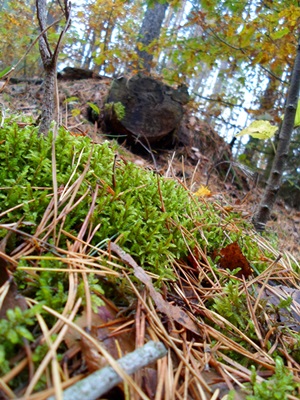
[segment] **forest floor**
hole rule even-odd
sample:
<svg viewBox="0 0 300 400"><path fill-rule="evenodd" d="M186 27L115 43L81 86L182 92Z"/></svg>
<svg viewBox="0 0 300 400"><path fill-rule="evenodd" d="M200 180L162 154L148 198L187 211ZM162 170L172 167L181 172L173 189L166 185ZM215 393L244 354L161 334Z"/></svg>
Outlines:
<svg viewBox="0 0 300 400"><path fill-rule="evenodd" d="M218 173L216 166L222 158L224 151L230 151L228 146L209 125L193 116L197 105L192 102L186 106L186 112L183 122L185 132L196 131L201 138L201 148L191 146L155 150L151 156L134 153L127 146L119 146L122 156L140 166L155 169L163 176L171 176L177 179L181 179L193 193L202 185L208 186L212 196L220 199L227 204L242 212L246 218L250 221L263 194L263 189L255 183L250 174L234 166L234 158L232 158L233 163L223 168L223 174ZM88 135L96 142L100 143L108 137L100 130L87 121L87 110L89 102L95 104L101 109L103 105L111 83L111 78L71 81L59 81L60 123L76 135ZM274 207L271 219L267 225L266 231L278 238L280 251L289 252L299 259L300 255L300 212L288 206L279 198ZM0 101L9 112L20 112L25 115L32 116L37 119L40 112L42 89L41 83L35 84L25 82L6 86L4 93L0 93ZM230 169L234 169L234 175L230 174ZM246 183L241 187L240 180Z"/></svg>
<svg viewBox="0 0 300 400"><path fill-rule="evenodd" d="M272 400L272 393L279 393L279 400L299 398L300 370L299 344L300 340L300 288L298 275L293 268L299 271L300 212L290 209L280 200L276 204L272 218L263 237L254 232L248 224L262 195L262 189L256 185L251 171L241 168L231 159L230 168L217 169L217 165L229 147L210 126L196 118L192 104L187 106L183 123L185 132L197 132L202 137L196 146L185 146L174 149L158 149L145 156L133 152L124 146L113 143L119 154L115 167L125 174L128 160L141 169L156 172L150 176L159 176L174 180L189 193L194 214L188 215L194 225L190 232L183 223L179 229L187 244L195 230L199 231L204 244L216 240L213 235L221 229L222 241L216 254L199 245L189 250L187 259L174 259L170 260L176 280L161 279L159 274L140 269L133 255L122 250L116 242L111 242L107 249L95 248L90 239L99 227L91 232L85 219L76 237L63 226L68 212L80 203L76 187L72 185L61 190L69 203L63 219L58 220L58 230L62 235L66 234L68 250L59 246L54 247L53 255L60 262L57 274L67 265L70 288L76 288L77 270L83 277L86 300L84 313L78 302L79 294L70 289L64 310L60 315L49 307L44 309L57 321L52 327L46 328L39 314L37 318L42 332L40 342L47 343L49 349L39 366L34 365L32 354L36 349L26 344L26 350L15 356L9 362L15 366L0 379L0 398L11 399L44 400L55 393L56 399L62 399L62 390L66 387L74 388L67 400L86 395L76 383L108 362L114 369L118 368L113 359L140 347L152 340L162 342L168 351L168 356L135 373L133 380L119 371L126 384L105 397L110 399L201 400ZM89 136L94 143L103 143L107 138L99 128L86 121L86 109L89 102L102 107L111 79L92 80L59 82L60 124L66 127L74 137ZM27 240L4 259L15 266L23 259L31 265L22 264L21 271L27 271L27 280L32 284L40 273L38 262L43 259L44 267L49 258L51 218L56 214L51 201L32 240ZM0 96L3 117L19 113L38 119L41 97L41 84L19 83L7 86ZM109 298L99 294L105 304L95 313L91 306L91 290L86 277L100 261L102 269L99 273L108 283L118 278L118 290ZM265 263L266 269L255 275L246 258L255 255L257 265ZM230 271L237 261L241 263L243 276ZM28 380L27 384L17 379L27 365L29 372L21 377ZM212 267L215 256L220 257L221 270ZM105 186L102 180L108 196L114 193L114 184ZM28 292L26 299L31 308L34 303ZM155 282L161 282L161 292L155 291ZM248 252L247 257L242 253L237 241ZM40 247L35 239L43 236L43 240ZM61 350L59 361L52 355ZM133 300L126 307L121 304L129 299ZM76 312L79 317L74 325L72 321ZM88 386L97 385L99 377ZM118 305L111 300L119 296ZM279 358L283 359L288 372L284 368ZM215 219L215 213L221 217L218 223ZM291 303L283 303L289 295ZM123 189L116 199L127 192ZM199 220L195 210L203 215ZM256 366L256 373L252 370L251 364ZM95 205L92 201L89 215ZM6 270L0 262L0 271ZM66 326L72 327L66 335ZM197 201L200 188L199 210ZM140 198L145 184L141 185ZM224 242L232 243L224 248ZM90 398L102 398L94 394Z"/></svg>

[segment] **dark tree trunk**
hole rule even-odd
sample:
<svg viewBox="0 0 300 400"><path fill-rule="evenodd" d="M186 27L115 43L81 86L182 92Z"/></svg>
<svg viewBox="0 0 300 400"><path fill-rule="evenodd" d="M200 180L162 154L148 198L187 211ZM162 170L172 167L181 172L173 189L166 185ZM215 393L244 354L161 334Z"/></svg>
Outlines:
<svg viewBox="0 0 300 400"><path fill-rule="evenodd" d="M271 212L281 185L282 176L288 155L291 137L294 126L295 116L298 102L300 85L300 40L298 44L296 57L289 88L284 117L279 135L277 150L274 159L271 172L263 197L253 218L254 227L259 231L264 230L266 224L270 217Z"/></svg>
<svg viewBox="0 0 300 400"><path fill-rule="evenodd" d="M158 2L155 2L154 6L148 6L143 19L141 28L139 33L138 44L136 49L137 53L140 58L141 62L141 69L145 70L149 72L152 66L153 54L143 49L152 43L154 40L159 38L162 25L165 15L167 9L169 4L166 2L162 4ZM140 45L142 48L141 50L139 49Z"/></svg>
<svg viewBox="0 0 300 400"><path fill-rule="evenodd" d="M39 132L43 134L47 134L49 130L51 122L53 119L55 104L55 98L54 93L56 73L56 69L51 66L47 67L46 68L44 64L45 76L43 87L44 91L43 92L43 99L41 109L41 120L39 130Z"/></svg>

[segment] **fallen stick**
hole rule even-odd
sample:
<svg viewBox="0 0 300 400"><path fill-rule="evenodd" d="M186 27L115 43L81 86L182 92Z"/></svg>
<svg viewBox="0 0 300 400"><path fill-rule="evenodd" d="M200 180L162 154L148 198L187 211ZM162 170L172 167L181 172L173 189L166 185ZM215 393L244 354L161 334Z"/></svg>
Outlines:
<svg viewBox="0 0 300 400"><path fill-rule="evenodd" d="M122 379L111 366L107 366L98 371L96 371L67 389L63 393L63 400L95 400L99 397L107 392L123 380ZM143 347L139 348L116 361L123 370L129 375L165 356L167 353L165 346L160 342L148 341ZM55 400L55 396L51 396L46 400Z"/></svg>

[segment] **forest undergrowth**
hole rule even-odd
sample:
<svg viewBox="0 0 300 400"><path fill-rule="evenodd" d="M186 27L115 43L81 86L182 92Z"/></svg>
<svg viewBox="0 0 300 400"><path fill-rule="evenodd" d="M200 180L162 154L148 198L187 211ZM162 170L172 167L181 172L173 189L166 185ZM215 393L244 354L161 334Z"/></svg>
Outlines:
<svg viewBox="0 0 300 400"><path fill-rule="evenodd" d="M94 143L89 137L73 135L63 127L53 127L48 137L40 137L31 118L14 115L2 120L0 131L0 194L1 276L0 301L1 308L0 341L1 399L19 399L76 398L75 393L82 397L82 384L88 375L93 381L94 373L108 364L121 375L124 382L104 396L113 399L276 399L298 399L300 395L300 372L299 263L291 254L277 250L274 237L270 240L255 233L249 222L235 209L216 197L208 197L205 190L193 194L181 181L138 166L120 156L118 145L113 142ZM153 341L162 343L166 349L167 355L148 366L138 367L132 378L113 361ZM89 398L101 398L102 393L92 391Z"/></svg>

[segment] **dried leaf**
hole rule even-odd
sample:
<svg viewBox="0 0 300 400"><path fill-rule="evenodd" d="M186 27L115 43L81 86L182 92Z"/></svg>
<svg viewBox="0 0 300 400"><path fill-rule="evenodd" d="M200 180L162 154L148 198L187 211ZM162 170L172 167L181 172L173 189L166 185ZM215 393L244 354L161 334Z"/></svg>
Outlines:
<svg viewBox="0 0 300 400"><path fill-rule="evenodd" d="M240 271L235 275L240 278L243 276L246 278L250 276L253 272L253 271L248 261L242 252L237 242L233 242L218 252L214 252L213 257L220 256L220 258L218 261L219 266L223 269L228 269L232 271L240 267Z"/></svg>
<svg viewBox="0 0 300 400"><path fill-rule="evenodd" d="M107 305L98 307L98 313L92 312L91 328L90 335L100 342L101 342L107 352L109 352L112 357L116 359L133 351L135 342L134 337L134 330L119 332L117 336L113 334L116 329L124 323L124 319L120 320L116 319L117 312ZM82 354L88 368L89 372L93 372L107 365L106 359L101 355L90 341L80 336L75 330L69 330L65 338L65 342L69 348L76 344L80 339ZM87 313L83 312L81 316L76 321L77 325L84 329L88 326L87 317Z"/></svg>
<svg viewBox="0 0 300 400"><path fill-rule="evenodd" d="M108 364L108 363L105 357L101 355L95 347L91 342L91 341L87 339L83 336L81 339L81 345L82 355L86 363L89 372L94 372L102 368Z"/></svg>

